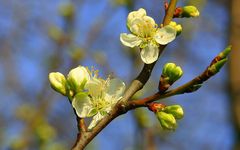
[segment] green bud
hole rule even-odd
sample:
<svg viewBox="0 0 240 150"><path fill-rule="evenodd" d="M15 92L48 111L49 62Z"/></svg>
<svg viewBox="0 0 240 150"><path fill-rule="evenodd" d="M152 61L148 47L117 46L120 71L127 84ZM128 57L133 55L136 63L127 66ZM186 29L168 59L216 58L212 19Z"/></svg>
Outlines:
<svg viewBox="0 0 240 150"><path fill-rule="evenodd" d="M180 66L177 66L173 63L169 63L165 64L163 69L162 74L164 77L165 78L169 78L169 80L172 84L173 83L179 79L183 74L183 72Z"/></svg>
<svg viewBox="0 0 240 150"><path fill-rule="evenodd" d="M36 128L36 133L40 139L44 141L48 141L56 137L56 132L54 128L48 124L46 123L41 123L43 124L39 124Z"/></svg>
<svg viewBox="0 0 240 150"><path fill-rule="evenodd" d="M64 35L63 31L59 28L55 26L51 26L48 31L49 37L58 42L62 41L61 40L64 36Z"/></svg>
<svg viewBox="0 0 240 150"><path fill-rule="evenodd" d="M223 50L225 51L223 51L218 55L221 59L226 58L231 51L232 46L230 45Z"/></svg>
<svg viewBox="0 0 240 150"><path fill-rule="evenodd" d="M166 130L175 130L177 127L177 123L173 115L171 114L170 114L163 112L157 112L156 115L160 123L162 128Z"/></svg>
<svg viewBox="0 0 240 150"><path fill-rule="evenodd" d="M85 67L81 66L78 67L73 69L69 72L67 79L71 90L72 90L76 93L77 93L83 90L84 87L86 83L90 78L90 75L88 71Z"/></svg>
<svg viewBox="0 0 240 150"><path fill-rule="evenodd" d="M212 73L215 74L220 71L220 70L226 62L227 60L227 58L225 58L217 62L207 69Z"/></svg>
<svg viewBox="0 0 240 150"><path fill-rule="evenodd" d="M170 25L175 28L175 29L177 32L176 36L177 34L177 36L181 34L182 30L182 26L181 25L176 23L177 22L171 21L169 25Z"/></svg>
<svg viewBox="0 0 240 150"><path fill-rule="evenodd" d="M60 10L60 14L64 17L71 19L74 15L75 13L75 9L73 4L71 3L65 3L67 4L62 4L64 5L60 6L59 12Z"/></svg>
<svg viewBox="0 0 240 150"><path fill-rule="evenodd" d="M186 18L193 17L198 17L200 14L198 10L195 6L186 6L184 7L183 7L181 15L181 17L188 17Z"/></svg>
<svg viewBox="0 0 240 150"><path fill-rule="evenodd" d="M170 114L172 114L173 115L175 119L182 119L184 115L184 112L181 106L179 105L170 105L172 106L168 106L164 108L163 112Z"/></svg>
<svg viewBox="0 0 240 150"><path fill-rule="evenodd" d="M66 95L66 90L67 92L66 87L66 83L67 85L66 80L64 76L64 75L58 72L53 72L49 74L49 80L52 88L56 91L62 94L62 95Z"/></svg>

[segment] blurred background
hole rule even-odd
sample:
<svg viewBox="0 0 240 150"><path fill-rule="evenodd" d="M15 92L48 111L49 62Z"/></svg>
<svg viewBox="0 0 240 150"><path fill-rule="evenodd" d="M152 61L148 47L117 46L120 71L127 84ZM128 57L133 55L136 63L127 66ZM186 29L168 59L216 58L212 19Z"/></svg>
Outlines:
<svg viewBox="0 0 240 150"><path fill-rule="evenodd" d="M126 19L129 12L144 7L147 11L148 15L153 17L157 23L161 23L164 13L163 0L50 0L26 0L22 1L16 0L0 0L0 128L0 150L66 150L71 148L77 135L76 119L72 108L67 99L51 89L48 80L49 72L58 71L67 75L69 70L80 65L89 66L99 70L101 76L106 78L110 73L124 80L127 85L136 77L143 65L141 61L138 49L130 49L120 44L119 37L120 33L127 32ZM173 62L181 66L184 71L184 76L173 87L183 84L201 73L214 57L230 43L233 43L233 51L230 62L215 76L205 83L201 89L195 93L172 97L162 102L166 104L181 104L185 111L185 117L178 122L178 127L175 132L163 131L153 113L144 108L137 109L117 118L109 125L88 145L87 150L201 150L226 150L239 149L240 117L239 107L240 95L239 60L240 35L238 6L240 6L240 0L180 0L178 6L189 5L194 5L198 7L201 13L200 17L188 19L174 19L184 27L181 35L167 47L157 64L149 81L143 90L137 93L134 97L144 97L156 92L159 78L163 65L168 62Z"/></svg>

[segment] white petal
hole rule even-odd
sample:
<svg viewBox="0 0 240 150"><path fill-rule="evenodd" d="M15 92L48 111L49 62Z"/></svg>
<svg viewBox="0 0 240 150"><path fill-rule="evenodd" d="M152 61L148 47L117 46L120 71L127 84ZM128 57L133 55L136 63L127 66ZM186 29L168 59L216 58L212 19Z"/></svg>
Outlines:
<svg viewBox="0 0 240 150"><path fill-rule="evenodd" d="M164 26L164 27L157 30L155 35L154 37L157 43L162 44L160 45L165 45L169 43L175 39L176 37L176 30L170 25L166 25L168 26Z"/></svg>
<svg viewBox="0 0 240 150"><path fill-rule="evenodd" d="M83 93L79 93L73 98L72 105L73 107L76 111L77 115L81 118L90 117L89 114L92 111L93 107L90 99L87 94Z"/></svg>
<svg viewBox="0 0 240 150"><path fill-rule="evenodd" d="M90 78L92 79L88 81L85 86L85 89L87 89L90 95L93 96L99 96L101 93L104 87L102 82L101 80L94 77L92 78Z"/></svg>
<svg viewBox="0 0 240 150"><path fill-rule="evenodd" d="M137 11L133 11L129 13L128 17L128 21L129 20L136 18L140 18L144 16L146 16L146 10L142 8L138 9Z"/></svg>
<svg viewBox="0 0 240 150"><path fill-rule="evenodd" d="M121 41L123 45L133 48L133 47L138 46L141 44L142 40L138 37L132 34L130 34L122 33L120 36L120 41Z"/></svg>
<svg viewBox="0 0 240 150"><path fill-rule="evenodd" d="M133 20L137 18L143 18L141 17L146 16L146 10L142 8L138 9L140 10L130 12L127 18L127 26L130 27L132 23Z"/></svg>
<svg viewBox="0 0 240 150"><path fill-rule="evenodd" d="M70 85L75 91L76 89L76 93L77 92L81 91L84 87L85 83L90 79L90 75L86 68L82 66L79 66L75 68L70 71L67 78Z"/></svg>
<svg viewBox="0 0 240 150"><path fill-rule="evenodd" d="M95 127L98 122L103 118L105 117L99 113L97 113L93 118L91 122L88 127L89 131L90 130Z"/></svg>
<svg viewBox="0 0 240 150"><path fill-rule="evenodd" d="M146 47L142 49L140 55L141 55L141 59L142 59L144 63L149 64L153 63L154 62L158 59L159 51L158 46L153 44L151 44L149 43Z"/></svg>
<svg viewBox="0 0 240 150"><path fill-rule="evenodd" d="M124 92L126 87L124 82L121 80L117 78L113 78L115 79L111 79L108 84L108 87L106 93L111 96L118 98L118 97L122 96L123 92Z"/></svg>
<svg viewBox="0 0 240 150"><path fill-rule="evenodd" d="M145 21L143 22L147 22L145 23L149 25L146 27L150 28L154 28L156 25L155 21L152 17L148 16L144 16L142 19Z"/></svg>
<svg viewBox="0 0 240 150"><path fill-rule="evenodd" d="M141 36L142 33L144 29L144 26L146 26L146 22L142 19L144 18L137 18L133 20L132 21L130 26L129 24L129 28L130 32L136 35Z"/></svg>

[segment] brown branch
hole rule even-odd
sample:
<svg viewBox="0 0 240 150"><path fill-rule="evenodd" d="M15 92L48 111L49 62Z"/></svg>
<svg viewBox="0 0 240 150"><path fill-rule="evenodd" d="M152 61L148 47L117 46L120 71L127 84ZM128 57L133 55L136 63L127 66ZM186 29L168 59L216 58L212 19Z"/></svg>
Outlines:
<svg viewBox="0 0 240 150"><path fill-rule="evenodd" d="M155 62L151 64L144 64L144 66L142 70L136 79L134 80L126 91L123 97L120 102L116 105L107 117L103 118L93 130L89 132L82 132L78 133L78 137L76 140L75 144L72 149L75 150L80 150L84 149L87 144L102 130L114 119L120 115L124 114L128 111L127 108L128 104L127 103L134 94L141 89L146 83L150 77L152 71L155 65ZM172 19L176 6L177 0L171 0L169 7L163 20L163 24L166 25L170 23ZM159 50L159 56L160 56L166 46L164 46L160 45Z"/></svg>
<svg viewBox="0 0 240 150"><path fill-rule="evenodd" d="M201 74L190 81L172 90L168 91L164 93L160 93L158 92L153 95L150 96L139 100L133 100L128 103L127 109L129 110L134 109L140 107L144 107L148 106L148 104L154 101L168 97L181 94L194 92L194 91L198 90L190 89L195 85L201 84L206 81L217 73L218 71L213 72L210 68L217 63L223 59L225 59L226 58L221 58L219 54L218 56L215 57L207 68Z"/></svg>

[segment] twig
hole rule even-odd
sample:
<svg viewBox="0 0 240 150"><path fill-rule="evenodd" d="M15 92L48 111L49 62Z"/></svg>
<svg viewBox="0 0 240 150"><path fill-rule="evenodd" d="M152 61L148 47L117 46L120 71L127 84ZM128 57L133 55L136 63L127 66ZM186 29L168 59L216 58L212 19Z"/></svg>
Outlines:
<svg viewBox="0 0 240 150"><path fill-rule="evenodd" d="M218 72L212 72L212 70L208 69L211 67L221 60L222 59L219 55L215 57L207 68L201 74L190 81L172 90L168 91L164 93L160 93L158 92L148 97L138 100L133 100L129 102L127 107L128 107L129 110L140 107L145 107L150 103L157 100L172 96L181 94L193 92L197 90L191 89L194 85L198 85L201 84L206 81Z"/></svg>

